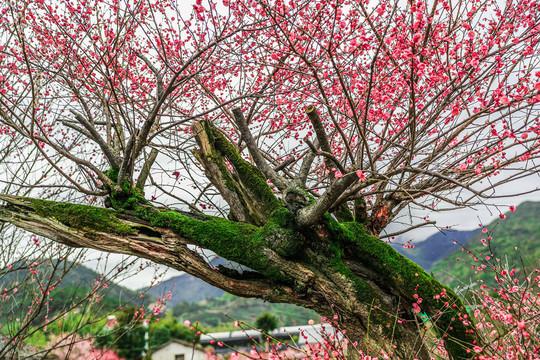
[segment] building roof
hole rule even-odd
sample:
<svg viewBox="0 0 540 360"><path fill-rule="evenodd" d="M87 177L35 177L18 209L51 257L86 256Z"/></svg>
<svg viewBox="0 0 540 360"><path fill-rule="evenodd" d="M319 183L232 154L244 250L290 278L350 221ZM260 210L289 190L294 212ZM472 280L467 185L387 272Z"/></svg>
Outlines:
<svg viewBox="0 0 540 360"><path fill-rule="evenodd" d="M194 348L195 350L205 352L205 350L202 346L194 344L193 342L189 342L181 339L171 339L171 340L153 349L151 349L152 353L154 353L174 343L179 344L185 346L189 348Z"/></svg>
<svg viewBox="0 0 540 360"><path fill-rule="evenodd" d="M309 325L295 326L281 327L269 333L270 336L277 339L289 340L294 336L298 336L303 335L307 337L303 342L314 343L320 342L322 339L321 332L323 331L321 323L316 325ZM210 345L212 340L231 344L241 342L249 341L250 337L257 338L260 336L261 332L257 330L248 329L250 330L241 330L229 332L220 332L201 335L200 341L202 346ZM333 328L329 325L325 325L325 332L330 333L334 332Z"/></svg>

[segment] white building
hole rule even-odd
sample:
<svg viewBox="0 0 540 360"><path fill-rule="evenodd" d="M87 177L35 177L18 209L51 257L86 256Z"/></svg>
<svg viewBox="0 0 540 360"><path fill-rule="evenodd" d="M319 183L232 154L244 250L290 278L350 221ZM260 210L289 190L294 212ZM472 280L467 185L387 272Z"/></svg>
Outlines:
<svg viewBox="0 0 540 360"><path fill-rule="evenodd" d="M249 352L252 346L258 344L260 340L261 332L257 330L248 329L229 332L210 333L201 335L200 341L202 346L214 346L214 354L228 354L237 350L245 352ZM318 324L314 325L292 326L278 328L269 333L271 338L285 342L298 343L300 347L304 345L311 344L321 343L323 339L324 334L329 335L333 335L336 331L328 324L323 325ZM215 346L219 342L227 346ZM282 344L282 351L287 348L285 344ZM343 335L339 334L336 338L341 339ZM296 341L292 340L295 338L299 340Z"/></svg>
<svg viewBox="0 0 540 360"><path fill-rule="evenodd" d="M154 349L151 354L152 360L207 360L207 355L204 348L195 345L186 341L178 339L174 339Z"/></svg>

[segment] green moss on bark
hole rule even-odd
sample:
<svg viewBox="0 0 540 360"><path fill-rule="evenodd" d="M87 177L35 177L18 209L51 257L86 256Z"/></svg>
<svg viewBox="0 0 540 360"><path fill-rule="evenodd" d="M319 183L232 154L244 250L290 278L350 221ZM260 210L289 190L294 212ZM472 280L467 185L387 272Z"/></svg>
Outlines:
<svg viewBox="0 0 540 360"><path fill-rule="evenodd" d="M225 136L215 129L210 123L205 122L205 129L209 138L214 144L217 150L232 164L241 180L243 185L257 198L258 206L264 207L268 215L275 209L280 206L280 202L275 196L270 188L264 175L258 169L242 158L238 152L230 142L225 137Z"/></svg>
<svg viewBox="0 0 540 360"><path fill-rule="evenodd" d="M353 213L350 210L347 204L348 203L343 203L336 209L334 213L337 218L340 222L350 222L354 221Z"/></svg>
<svg viewBox="0 0 540 360"><path fill-rule="evenodd" d="M271 221L269 226L261 228L245 223L234 222L226 219L207 216L205 220L196 219L182 214L173 210L167 211L158 210L151 206L140 191L126 182L122 184L114 184L110 196L111 204L116 210L134 214L142 219L149 221L152 225L172 230L177 234L188 239L193 239L198 245L213 251L229 260L235 261L245 265L257 271L275 281L282 281L287 278L277 266L265 257L263 249L270 247L267 240L268 228L275 223ZM280 223L286 221L277 216L276 221ZM273 200L277 200L272 194Z"/></svg>
<svg viewBox="0 0 540 360"><path fill-rule="evenodd" d="M126 180L123 184L114 184L109 197L112 207L118 211L135 211L142 205L149 204L147 200L144 198L142 190L138 188L134 187Z"/></svg>
<svg viewBox="0 0 540 360"><path fill-rule="evenodd" d="M362 197L354 200L354 211L355 221L361 224L366 225L368 224L367 205L365 200L366 199Z"/></svg>
<svg viewBox="0 0 540 360"><path fill-rule="evenodd" d="M343 261L343 250L339 243L332 243L330 247L332 255L330 259L326 265L343 275L351 284L355 295L356 301L360 303L365 307L374 309L370 314L370 322L372 325L372 332L375 327L379 329L382 335L387 337L393 335L398 339L400 335L399 329L395 329L395 320L392 316L388 316L395 310L386 307L381 300L379 295L374 291L371 285L362 278L357 275L346 266Z"/></svg>
<svg viewBox="0 0 540 360"><path fill-rule="evenodd" d="M365 304L371 304L375 298L377 302L376 306L379 304L378 297L370 285L361 278L353 273L343 262L343 255L342 250L337 244L333 243L331 246L333 253L333 255L327 265L333 268L338 272L346 277L352 283L358 300Z"/></svg>
<svg viewBox="0 0 540 360"><path fill-rule="evenodd" d="M66 203L62 203L35 199L31 199L31 204L35 211L41 216L53 218L65 225L79 230L88 231L108 232L120 235L127 235L134 234L137 232L128 225L122 222L115 216L115 212L107 209L90 206Z"/></svg>
<svg viewBox="0 0 540 360"><path fill-rule="evenodd" d="M142 206L137 209L140 216L155 226L170 229L179 235L189 239L194 239L200 246L213 251L229 260L235 261L245 265L257 271L275 281L288 281L281 268L265 257L263 249L268 246L265 238L265 228L259 228L250 224L234 222L221 218L207 216L205 220L194 219L174 211L160 211Z"/></svg>
<svg viewBox="0 0 540 360"><path fill-rule="evenodd" d="M237 194L245 215L248 217L251 222L257 225L264 225L264 221L256 214L257 209L252 208L254 205L246 195L240 185L238 179L233 178L233 174L227 169L226 163L223 157L219 153L215 153L211 156L208 156L209 159L217 165L224 180L225 186L231 191Z"/></svg>
<svg viewBox="0 0 540 360"><path fill-rule="evenodd" d="M118 182L119 168L113 168L109 170L104 172L104 173L108 178L114 182Z"/></svg>
<svg viewBox="0 0 540 360"><path fill-rule="evenodd" d="M285 258L292 258L297 256L301 251L305 243L305 238L294 220L294 217L288 209L284 207L278 207L271 215L264 227L259 230L257 236L267 243L269 247L275 251L281 256Z"/></svg>
<svg viewBox="0 0 540 360"><path fill-rule="evenodd" d="M342 246L349 246L356 257L367 266L375 271L388 277L389 285L398 289L401 294L411 299L414 294L423 299L420 305L430 316L436 318L435 325L440 332L446 335L445 341L454 358L468 358L467 345L472 348L472 342L475 338L471 332L472 328L467 328L459 318L467 313L459 297L449 288L441 284L435 279L425 272L422 268L399 253L386 243L368 234L363 226L356 222L340 224L327 214L325 221L334 239Z"/></svg>

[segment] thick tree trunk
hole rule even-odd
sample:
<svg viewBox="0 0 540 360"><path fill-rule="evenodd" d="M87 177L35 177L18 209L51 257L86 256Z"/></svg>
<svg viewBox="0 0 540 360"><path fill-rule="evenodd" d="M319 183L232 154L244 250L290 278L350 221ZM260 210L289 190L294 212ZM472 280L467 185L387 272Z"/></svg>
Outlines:
<svg viewBox="0 0 540 360"><path fill-rule="evenodd" d="M301 181L284 182L276 177L276 171L261 163L264 174L241 157L233 145L208 122L199 122L192 127L200 148L193 153L205 169L208 177L230 206L231 220L153 207L130 182L118 183L113 171L109 172L112 183L106 203L115 210L87 206L0 195L5 204L0 207L0 220L70 246L91 248L103 251L128 254L149 259L196 276L232 294L247 297L259 297L268 301L290 303L309 308L337 322L346 332L347 337L368 355L378 355L382 352L403 359L429 359L424 338L425 331L437 334L453 359L467 359L475 342L474 328L461 301L452 290L444 286L387 244L372 236L385 222L386 207L367 216L365 203L357 201L354 217L345 203L337 208L336 219L324 210L354 179L349 173L333 183L337 185L315 201L305 190ZM238 262L254 270L240 273L225 267L212 269L194 247L189 244L211 250L227 259ZM268 185L267 178L276 178L282 196L279 200ZM419 316L422 311L431 319L429 329L425 329Z"/></svg>
<svg viewBox="0 0 540 360"><path fill-rule="evenodd" d="M339 324L353 342L358 340L359 348L376 356L382 351L403 359L429 359L422 337L423 325L412 305L418 303L421 310L431 317L432 323L454 359L468 358L475 339L472 326L463 324L467 314L460 300L455 294L383 242L368 234L362 225L353 222L341 224L328 215L317 225L301 229L295 226L291 212L283 207L274 211L266 225L262 227L209 217L191 217L180 212L159 210L143 204L137 211L118 212L113 210L10 196L0 196L6 204L0 207L0 219L35 233L68 245L143 257L191 274L233 294L246 297L260 297L272 302L286 302L310 308L331 319L336 316ZM241 273L221 267L214 271L196 251L190 249L187 244L195 244L214 251L224 257L246 265L257 271Z"/></svg>

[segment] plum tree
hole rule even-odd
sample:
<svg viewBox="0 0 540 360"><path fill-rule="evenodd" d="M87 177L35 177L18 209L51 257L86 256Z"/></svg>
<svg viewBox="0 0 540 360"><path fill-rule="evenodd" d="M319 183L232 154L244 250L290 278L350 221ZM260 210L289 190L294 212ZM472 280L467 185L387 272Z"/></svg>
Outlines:
<svg viewBox="0 0 540 360"><path fill-rule="evenodd" d="M32 0L2 4L2 45L0 51L0 115L4 184L0 220L71 246L139 256L187 272L236 295L297 304L338 319L365 352L393 354L401 358L430 358L421 336L420 311L428 315L452 359L468 358L479 341L459 296L380 240L396 236L384 229L411 208L435 211L488 203L499 186L535 173L538 169L540 122L538 116L540 83L538 65L540 6L536 1L380 1L320 0L284 1L252 0L196 1L188 10L171 1L121 1L79 0L53 5ZM214 268L202 256L207 249L250 269L243 271L222 266ZM434 224L409 218L410 228ZM29 197L12 196L14 189L27 189ZM535 189L516 189L516 194Z"/></svg>

